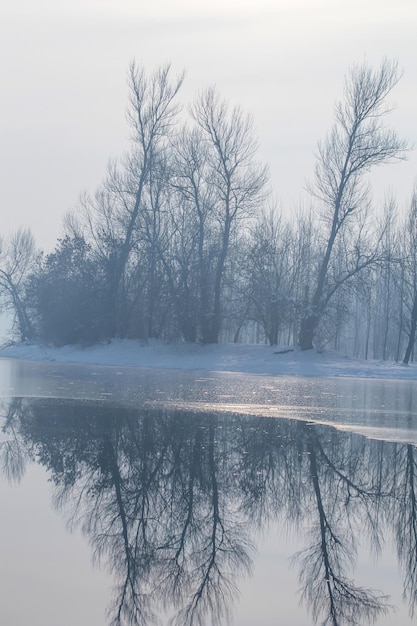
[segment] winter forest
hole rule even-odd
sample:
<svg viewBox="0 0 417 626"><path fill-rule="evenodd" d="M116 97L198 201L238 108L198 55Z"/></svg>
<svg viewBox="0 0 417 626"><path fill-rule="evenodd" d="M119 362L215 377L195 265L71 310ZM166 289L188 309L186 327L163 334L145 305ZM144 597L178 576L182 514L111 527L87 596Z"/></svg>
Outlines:
<svg viewBox="0 0 417 626"><path fill-rule="evenodd" d="M346 76L344 91L336 105L327 135L317 145L315 167L308 184L310 206L290 211L276 207L266 166L257 159L257 141L251 116L225 101L214 87L201 92L190 106L182 106L180 98L184 75L176 75L168 64L150 73L133 62L128 71L130 147L126 154L110 164L96 193L82 196L77 206L64 218L63 235L50 254L39 251L30 230L23 228L0 240L0 307L13 312L15 333L22 339L58 344L89 344L115 337L210 343L241 342L298 345L304 350L331 348L356 357L413 361L417 318L417 190L410 189L409 208L399 207L393 195L377 206L373 201L369 176L374 169L404 159L412 147L390 127L390 94L401 77L396 62L384 59L378 67L356 64Z"/></svg>

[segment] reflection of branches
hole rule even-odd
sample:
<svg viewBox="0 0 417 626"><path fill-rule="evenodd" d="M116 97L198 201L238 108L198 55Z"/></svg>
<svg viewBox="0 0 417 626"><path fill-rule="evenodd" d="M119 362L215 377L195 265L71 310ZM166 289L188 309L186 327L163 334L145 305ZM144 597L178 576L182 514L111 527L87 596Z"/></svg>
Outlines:
<svg viewBox="0 0 417 626"><path fill-rule="evenodd" d="M0 475L4 475L9 482L20 482L25 472L25 452L22 448L21 443L18 439L13 439L0 442Z"/></svg>
<svg viewBox="0 0 417 626"><path fill-rule="evenodd" d="M411 448L406 456L394 453L394 445L372 441L324 427L295 421L232 415L219 415L145 409L114 409L107 404L49 400L26 400L16 404L7 426L22 444L22 453L36 459L47 468L54 484L54 500L72 527L80 527L89 540L96 560L111 570L116 584L108 618L114 626L147 626L157 621L157 608L171 615L173 626L201 626L205 623L220 626L229 615L238 577L249 572L251 563L250 531L262 529L272 520L303 530L305 524L311 525L311 544L295 557L301 564L302 599L309 605L314 619L333 625L366 623L387 610L386 597L372 590L358 586L350 578L356 555L355 531L366 532L374 546L379 547L384 509L392 512L397 527L398 553L406 571L405 591L415 603L416 576L417 508L415 493L415 450Z"/></svg>
<svg viewBox="0 0 417 626"><path fill-rule="evenodd" d="M381 526L378 519L379 503L388 496L381 487L379 480L374 481L369 471L369 466L364 465L365 461L365 451L370 447L363 438L361 448L355 450L352 444L348 453L348 465L344 468L344 458L340 448L332 451L336 462L331 457L324 448L319 438L314 436L314 446L318 455L322 460L322 464L337 488L339 493L344 494L344 510L347 521L355 518L356 524L360 514L370 534L373 548L378 553L381 547ZM353 508L355 515L351 514Z"/></svg>
<svg viewBox="0 0 417 626"><path fill-rule="evenodd" d="M393 520L396 527L397 553L404 573L404 597L408 597L411 617L413 617L417 600L417 463L415 447L409 444L400 446L397 457L400 461L400 472L398 472L394 490L397 503Z"/></svg>
<svg viewBox="0 0 417 626"><path fill-rule="evenodd" d="M129 520L128 503L124 501L123 486L124 481L121 475L114 449L110 440L106 437L107 466L111 475L114 488L115 500L117 504L117 516L119 528L115 529L119 536L118 546L122 542L122 549L113 555L120 560L120 556L124 553L124 563L121 580L115 595L116 599L114 615L111 623L117 626L123 623L123 618L126 618L126 624L148 624L155 621L154 615L150 608L150 599L148 595L142 592L138 579L140 575L146 575L145 566L145 561L149 562L146 570L149 570L149 563L151 559L147 555L149 548L146 533L146 509L143 500L141 513L138 517L136 532L136 542L132 542L130 536L131 532L132 520ZM138 536L140 532L141 538L142 555L139 564L135 556L139 545ZM108 543L108 533L104 534L105 543ZM111 550L114 554L114 546Z"/></svg>
<svg viewBox="0 0 417 626"><path fill-rule="evenodd" d="M22 400L19 398L13 398L8 407L4 426L2 428L2 432L7 434L10 438L0 443L0 475L2 475L10 482L19 483L25 472L27 456L27 449L19 431L19 423L18 419L22 412Z"/></svg>
<svg viewBox="0 0 417 626"><path fill-rule="evenodd" d="M288 526L297 529L304 515L305 487L305 469L299 444L301 430L304 424L298 421L268 419L256 417L249 419L242 417L239 424L239 435L234 442L238 451L237 459L238 463L234 471L239 475L239 486L242 502L241 508L247 519L257 528L266 526L269 521L273 521L283 514Z"/></svg>
<svg viewBox="0 0 417 626"><path fill-rule="evenodd" d="M207 481L209 497L206 501L203 515L199 516L198 525L199 529L193 540L194 545L197 537L200 550L190 552L187 559L187 579L195 581L190 600L172 621L181 626L194 625L199 626L204 624L207 613L211 615L213 625L222 624L222 619L228 616L230 603L237 591L233 581L238 571L251 569L248 553L250 545L246 539L243 525L237 523L231 524L227 516L228 510L227 503L224 499L225 491L219 489L218 478L222 473L217 466L215 439L216 428L211 420L208 429L207 464L208 462ZM223 500L223 507L219 505Z"/></svg>
<svg viewBox="0 0 417 626"><path fill-rule="evenodd" d="M250 570L249 545L245 528L234 499L228 476L229 449L218 445L219 432L214 420L209 425L197 415L191 424L187 416L160 412L156 417L149 411L136 412L122 411L113 419L108 408L91 407L81 418L72 406L64 407L66 430L49 438L46 428L34 428L36 420L45 421L45 415L39 414L32 424L33 439L38 439L37 455L50 466L56 487L55 502L65 512L71 526L80 525L89 538L97 560L109 566L117 580L110 616L111 624L147 625L157 620L153 608L159 604L177 611L172 621L183 626L203 624L209 613L213 624L220 624L227 614L236 591L235 576ZM67 427L70 423L78 432L75 437Z"/></svg>
<svg viewBox="0 0 417 626"><path fill-rule="evenodd" d="M373 621L382 613L386 613L389 607L386 605L387 595L377 594L374 590L358 587L344 575L342 562L350 559L348 542L344 541L340 535L334 536L325 524L321 529L324 534L306 551L295 556L301 556L301 569L300 578L302 585L302 600L306 601L311 610L314 621L318 620L320 615L324 616L323 625L328 624L335 626L343 624L360 624Z"/></svg>
<svg viewBox="0 0 417 626"><path fill-rule="evenodd" d="M346 479L341 472L335 468L326 455L321 455L324 468L320 467L318 457L323 450L321 445L314 436L308 437L307 452L309 458L310 474L317 513L317 523L311 531L312 543L308 548L294 557L301 560L300 580L302 585L302 598L311 608L313 618L316 622L320 615L324 616L324 624L335 626L342 624L362 624L366 621L374 621L379 614L388 612L387 597L372 590L356 586L346 575L346 571L352 566L356 552L354 537L349 526L346 522L348 518L347 506L349 501L345 499L345 506L341 508L342 494L336 490L334 499L327 496L324 502L319 473L331 471L350 491L354 486L353 481ZM367 490L354 488L358 492L363 497Z"/></svg>

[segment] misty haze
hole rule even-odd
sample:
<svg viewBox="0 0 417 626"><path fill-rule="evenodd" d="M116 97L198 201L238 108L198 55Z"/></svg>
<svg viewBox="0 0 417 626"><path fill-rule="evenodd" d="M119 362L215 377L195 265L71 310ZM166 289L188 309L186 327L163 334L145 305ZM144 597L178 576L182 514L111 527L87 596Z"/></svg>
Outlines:
<svg viewBox="0 0 417 626"><path fill-rule="evenodd" d="M415 622L417 592L417 217L415 98L417 8L405 1L337 5L326 0L212 2L208 7L158 0L148 6L127 2L42 3L36 10L26 0L2 8L2 163L0 251L0 623L6 626L311 626L406 626Z"/></svg>

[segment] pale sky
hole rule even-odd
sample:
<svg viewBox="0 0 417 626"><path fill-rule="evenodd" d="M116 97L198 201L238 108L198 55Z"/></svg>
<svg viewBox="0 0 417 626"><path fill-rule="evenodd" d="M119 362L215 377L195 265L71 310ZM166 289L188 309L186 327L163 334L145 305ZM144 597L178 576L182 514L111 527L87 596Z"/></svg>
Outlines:
<svg viewBox="0 0 417 626"><path fill-rule="evenodd" d="M0 10L0 199L1 221L0 234L5 235L22 225L30 226L40 247L51 252L61 232L62 216L75 205L83 191L93 193L103 178L109 159L120 156L127 147L128 129L125 116L127 101L127 69L133 58L150 71L169 60L175 73L187 72L180 98L187 105L200 89L215 85L232 106L237 104L253 116L260 144L259 159L269 163L273 190L284 211L290 211L308 197L304 190L305 182L312 175L317 142L332 126L334 101L341 96L344 76L352 64L364 61L377 65L383 56L397 59L404 75L391 97L396 109L389 119L401 135L417 145L417 1L411 0L213 0L201 7L190 0L71 0L7 0ZM377 177L376 198L392 193L405 206L417 177L417 152L412 152L408 162L386 168Z"/></svg>

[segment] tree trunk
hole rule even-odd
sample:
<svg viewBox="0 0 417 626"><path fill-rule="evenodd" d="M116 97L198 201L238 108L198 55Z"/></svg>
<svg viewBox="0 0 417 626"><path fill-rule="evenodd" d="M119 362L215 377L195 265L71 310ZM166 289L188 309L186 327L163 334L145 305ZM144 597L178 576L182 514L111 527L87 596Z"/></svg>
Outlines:
<svg viewBox="0 0 417 626"><path fill-rule="evenodd" d="M408 343L403 361L404 365L408 365L413 349L415 341L416 336L417 320L417 292L414 296L414 300L411 318L411 325Z"/></svg>
<svg viewBox="0 0 417 626"><path fill-rule="evenodd" d="M302 319L300 331L299 336L299 345L302 350L310 350L314 348L313 343L314 336L318 325L319 319L316 314L310 314Z"/></svg>

